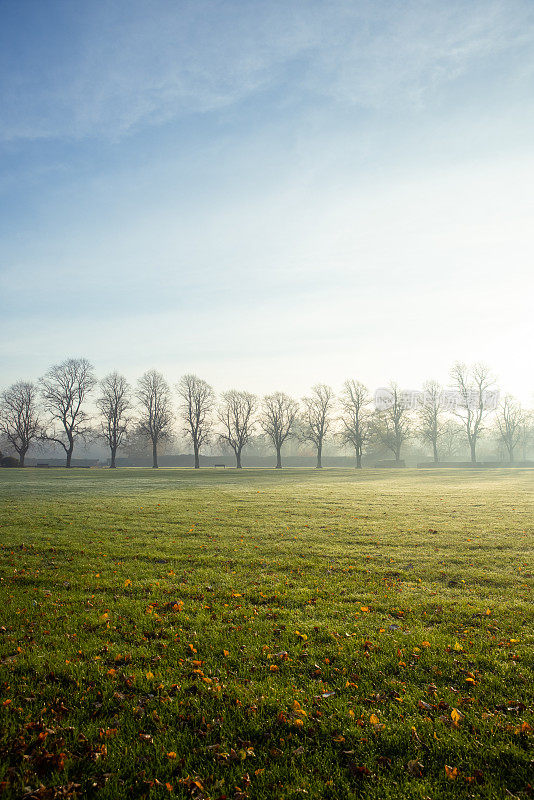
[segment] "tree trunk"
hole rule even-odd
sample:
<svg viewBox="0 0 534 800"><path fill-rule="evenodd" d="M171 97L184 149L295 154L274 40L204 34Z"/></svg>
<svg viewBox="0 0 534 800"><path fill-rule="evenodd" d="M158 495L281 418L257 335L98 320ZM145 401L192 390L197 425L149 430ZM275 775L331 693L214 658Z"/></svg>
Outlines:
<svg viewBox="0 0 534 800"><path fill-rule="evenodd" d="M362 466L362 458L361 451L358 447L356 453L356 468L361 470Z"/></svg>
<svg viewBox="0 0 534 800"><path fill-rule="evenodd" d="M153 469L157 469L158 467L157 452L157 442L153 441L152 445L153 457Z"/></svg>
<svg viewBox="0 0 534 800"><path fill-rule="evenodd" d="M282 467L281 454L281 448L277 448L276 452L277 458L276 465L276 469L281 469Z"/></svg>
<svg viewBox="0 0 534 800"><path fill-rule="evenodd" d="M195 442L194 445L194 467L195 469L199 469L199 450L198 446Z"/></svg>
<svg viewBox="0 0 534 800"><path fill-rule="evenodd" d="M66 468L71 468L71 461L72 457L73 447L71 446L66 452Z"/></svg>
<svg viewBox="0 0 534 800"><path fill-rule="evenodd" d="M25 466L24 465L26 451L23 451L19 453L19 465L21 468Z"/></svg>
<svg viewBox="0 0 534 800"><path fill-rule="evenodd" d="M236 468L238 469L242 469L241 458L241 451L236 451Z"/></svg>
<svg viewBox="0 0 534 800"><path fill-rule="evenodd" d="M476 442L471 440L470 445L471 457L471 461L472 465L477 463L476 456Z"/></svg>
<svg viewBox="0 0 534 800"><path fill-rule="evenodd" d="M321 462L322 454L322 444L317 447L317 463L316 468L321 470L322 466L322 460Z"/></svg>
<svg viewBox="0 0 534 800"><path fill-rule="evenodd" d="M514 448L512 445L509 449L509 463L512 464L514 463ZM23 456L21 459L21 466L23 466Z"/></svg>
<svg viewBox="0 0 534 800"><path fill-rule="evenodd" d="M434 440L432 444L433 444L433 451L434 463L438 463L439 461L439 459L437 445L436 441Z"/></svg>
<svg viewBox="0 0 534 800"><path fill-rule="evenodd" d="M111 448L111 459L110 468L115 470L116 466L116 452L117 448Z"/></svg>

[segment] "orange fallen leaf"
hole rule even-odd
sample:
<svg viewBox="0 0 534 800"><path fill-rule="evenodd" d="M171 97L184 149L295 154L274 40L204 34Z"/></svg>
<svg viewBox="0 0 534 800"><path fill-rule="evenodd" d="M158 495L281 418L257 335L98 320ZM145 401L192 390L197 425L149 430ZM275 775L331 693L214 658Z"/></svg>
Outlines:
<svg viewBox="0 0 534 800"><path fill-rule="evenodd" d="M464 719L464 715L457 709L453 708L451 712L451 717L453 722L456 727L458 727L460 722Z"/></svg>

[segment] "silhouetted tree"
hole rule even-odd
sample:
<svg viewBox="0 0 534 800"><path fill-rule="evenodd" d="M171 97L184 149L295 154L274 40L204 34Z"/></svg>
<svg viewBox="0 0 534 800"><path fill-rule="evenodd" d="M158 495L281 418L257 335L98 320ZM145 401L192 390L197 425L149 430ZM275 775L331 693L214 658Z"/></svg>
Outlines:
<svg viewBox="0 0 534 800"><path fill-rule="evenodd" d="M521 449L523 461L527 459L527 453L529 446L534 439L534 411L524 411L523 420L520 426L519 445Z"/></svg>
<svg viewBox="0 0 534 800"><path fill-rule="evenodd" d="M222 403L218 411L218 417L223 429L220 435L221 441L229 445L234 452L236 459L236 465L238 469L242 468L241 459L242 450L252 437L255 425L253 417L257 404L256 396L245 391L230 390L222 394Z"/></svg>
<svg viewBox="0 0 534 800"><path fill-rule="evenodd" d="M192 374L186 374L181 378L177 388L181 400L180 407L181 414L185 424L185 434L191 438L194 451L194 463L195 469L199 469L199 455L201 446L209 439L212 426L212 416L215 400L215 394L211 386L204 380Z"/></svg>
<svg viewBox="0 0 534 800"><path fill-rule="evenodd" d="M393 382L389 386L386 407L380 410L376 410L373 417L373 434L377 441L394 454L396 463L400 463L402 446L410 434L410 410L403 399L402 394L397 384Z"/></svg>
<svg viewBox="0 0 534 800"><path fill-rule="evenodd" d="M119 447L124 443L130 421L128 413L131 407L131 389L125 377L114 371L100 381L101 394L96 402L101 414L101 435L109 446L111 455L110 468L116 468L116 454Z"/></svg>
<svg viewBox="0 0 534 800"><path fill-rule="evenodd" d="M432 446L433 459L435 463L439 463L439 452L438 445L444 433L445 417L446 407L443 394L443 390L439 383L435 381L429 381L424 386L424 395L422 404L419 406L417 414L418 420L418 431L421 439Z"/></svg>
<svg viewBox="0 0 534 800"><path fill-rule="evenodd" d="M265 435L271 440L276 452L276 469L282 469L281 451L284 442L293 436L298 416L298 403L286 394L282 392L276 392L263 398L261 411L260 424Z"/></svg>
<svg viewBox="0 0 534 800"><path fill-rule="evenodd" d="M472 464L476 464L476 449L479 438L483 430L483 421L490 412L495 410L493 402L495 391L495 383L488 367L483 364L475 364L470 370L464 364L456 363L451 371L451 375L458 393L458 403L454 406L453 412L460 421L463 427L469 444Z"/></svg>
<svg viewBox="0 0 534 800"><path fill-rule="evenodd" d="M32 382L19 381L2 392L0 399L0 431L10 445L18 454L20 467L24 467L25 457L33 441L40 437L41 427L37 409L37 387Z"/></svg>
<svg viewBox="0 0 534 800"><path fill-rule="evenodd" d="M51 427L42 434L43 439L59 444L66 452L66 467L70 468L75 443L78 438L85 439L90 432L89 423L90 418L84 408L84 403L96 383L92 365L85 358L70 358L59 364L52 366L40 381L41 393L45 409L49 413Z"/></svg>
<svg viewBox="0 0 534 800"><path fill-rule="evenodd" d="M525 419L525 414L519 403L511 395L506 395L503 401L500 405L496 415L496 424L500 440L507 450L510 464L514 463L514 453L516 446L520 443Z"/></svg>
<svg viewBox="0 0 534 800"><path fill-rule="evenodd" d="M354 447L356 454L356 468L362 469L362 454L364 444L369 437L370 429L369 396L367 388L360 382L353 380L346 380L340 398L342 411L341 418L342 427L340 437L342 443Z"/></svg>
<svg viewBox="0 0 534 800"><path fill-rule="evenodd" d="M312 395L302 398L303 410L301 421L300 439L304 442L311 442L317 450L317 461L316 468L322 468L322 451L325 438L331 426L331 415L334 404L334 396L332 388L323 384L312 386Z"/></svg>
<svg viewBox="0 0 534 800"><path fill-rule="evenodd" d="M148 371L139 379L136 393L139 403L140 416L138 422L138 432L143 436L149 439L152 445L153 465L154 470L158 468L158 444L163 440L168 437L173 419L171 407L170 390L169 386L162 374L153 369Z"/></svg>

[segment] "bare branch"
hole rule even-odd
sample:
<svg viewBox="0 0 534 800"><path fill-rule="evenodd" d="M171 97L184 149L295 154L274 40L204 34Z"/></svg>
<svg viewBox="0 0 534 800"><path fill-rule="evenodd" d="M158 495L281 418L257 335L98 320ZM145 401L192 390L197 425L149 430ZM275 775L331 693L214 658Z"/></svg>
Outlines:
<svg viewBox="0 0 534 800"><path fill-rule="evenodd" d="M23 467L26 454L34 441L40 438L41 432L41 426L37 409L37 387L31 382L19 381L3 391L0 397L0 431L18 454L20 466Z"/></svg>
<svg viewBox="0 0 534 800"><path fill-rule="evenodd" d="M392 382L389 386L390 398L390 406L373 414L373 434L377 441L394 454L397 464L401 461L401 450L404 443L410 436L410 417L409 410L403 402L402 393L396 383Z"/></svg>
<svg viewBox="0 0 534 800"><path fill-rule="evenodd" d="M352 380L346 380L340 398L342 412L341 417L342 428L339 437L342 443L354 447L356 453L357 469L362 467L362 454L364 445L370 436L370 419L369 404L370 400L367 388L362 383Z"/></svg>
<svg viewBox="0 0 534 800"><path fill-rule="evenodd" d="M476 364L470 369L464 364L457 362L451 370L451 375L459 395L459 403L452 411L462 424L469 443L472 463L476 465L476 449L479 438L484 429L483 422L487 415L494 410L490 400L495 390L495 382L488 367L483 364Z"/></svg>
<svg viewBox="0 0 534 800"><path fill-rule="evenodd" d="M293 436L298 414L298 403L283 392L276 392L263 398L260 421L260 425L264 433L271 441L276 451L277 460L276 469L282 468L281 450L285 441Z"/></svg>
<svg viewBox="0 0 534 800"><path fill-rule="evenodd" d="M500 439L504 445L508 453L510 465L514 462L514 453L516 446L520 443L523 433L526 417L525 413L518 402L510 395L506 395L498 410L496 417L496 424Z"/></svg>
<svg viewBox="0 0 534 800"><path fill-rule="evenodd" d="M111 456L110 467L115 469L117 449L124 443L131 419L127 414L131 407L131 389L125 377L114 371L100 381L101 394L97 400L96 404L101 414L100 426L101 436L110 448Z"/></svg>
<svg viewBox="0 0 534 800"><path fill-rule="evenodd" d="M255 426L255 422L253 418L257 405L257 400L255 395L245 391L230 390L222 394L222 404L218 411L218 419L222 426L222 431L219 436L221 441L229 445L236 455L236 468L241 469L241 456L244 446L251 440Z"/></svg>
<svg viewBox="0 0 534 800"><path fill-rule="evenodd" d="M212 416L215 400L215 394L211 386L204 380L192 374L185 374L180 380L177 386L178 393L181 399L180 406L181 416L185 423L184 430L187 436L191 438L194 450L195 470L200 466L199 459L200 449L209 439L213 423Z"/></svg>
<svg viewBox="0 0 534 800"><path fill-rule="evenodd" d="M424 386L424 395L422 404L418 410L418 433L422 440L432 446L433 458L435 463L439 463L439 443L444 434L445 418L445 412L446 410L443 398L443 390L440 384L435 381L429 381Z"/></svg>
<svg viewBox="0 0 534 800"><path fill-rule="evenodd" d="M324 384L318 384L312 387L312 395L302 398L303 410L301 422L300 440L311 442L317 449L317 469L322 468L322 451L325 438L331 426L331 415L334 405L334 396L332 388Z"/></svg>
<svg viewBox="0 0 534 800"><path fill-rule="evenodd" d="M41 393L44 402L44 406L49 415L50 428L41 435L44 440L53 441L61 445L66 453L66 466L70 468L72 454L76 440L80 438L85 439L90 432L89 422L90 418L83 407L85 400L96 384L93 368L89 361L83 358L70 358L59 364L52 366L40 381ZM54 428L57 423L62 431L58 434Z"/></svg>
<svg viewBox="0 0 534 800"><path fill-rule="evenodd" d="M139 379L136 394L139 401L140 415L138 422L138 431L140 435L149 439L152 444L153 458L153 468L158 468L157 451L159 442L168 437L173 419L169 386L162 374L153 369L148 371Z"/></svg>

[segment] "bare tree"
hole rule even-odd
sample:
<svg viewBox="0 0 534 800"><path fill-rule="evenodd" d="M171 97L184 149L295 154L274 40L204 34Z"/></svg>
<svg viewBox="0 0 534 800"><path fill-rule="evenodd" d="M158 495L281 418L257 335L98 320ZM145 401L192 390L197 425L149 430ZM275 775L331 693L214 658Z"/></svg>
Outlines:
<svg viewBox="0 0 534 800"><path fill-rule="evenodd" d="M520 426L519 444L522 454L522 458L525 462L527 459L527 454L529 446L534 438L534 411L524 411L523 421Z"/></svg>
<svg viewBox="0 0 534 800"><path fill-rule="evenodd" d="M393 382L388 387L388 401L385 408L375 411L373 425L373 433L376 440L394 454L396 463L401 463L401 450L404 443L410 436L410 411L403 399L402 393L397 384Z"/></svg>
<svg viewBox="0 0 534 800"><path fill-rule="evenodd" d="M510 464L514 463L514 453L516 446L520 443L525 419L525 414L519 403L511 395L506 395L503 401L500 405L496 417L496 424L500 440L507 450Z"/></svg>
<svg viewBox="0 0 534 800"><path fill-rule="evenodd" d="M435 463L439 463L439 444L444 432L445 416L446 406L444 401L443 390L440 384L435 381L429 381L424 386L424 394L422 403L418 410L418 431L422 440L432 446L433 458Z"/></svg>
<svg viewBox="0 0 534 800"><path fill-rule="evenodd" d="M463 441L463 427L458 424L455 419L447 419L443 425L440 440L440 448L445 460L450 460L459 454L462 448L461 444Z"/></svg>
<svg viewBox="0 0 534 800"><path fill-rule="evenodd" d="M209 439L212 426L212 415L215 399L215 394L211 386L204 380L192 374L186 374L181 378L177 387L181 402L181 413L185 423L185 432L192 440L194 452L195 469L199 469L199 455L201 446Z"/></svg>
<svg viewBox="0 0 534 800"><path fill-rule="evenodd" d="M244 391L230 390L222 394L222 404L218 411L218 417L223 429L220 435L221 441L229 445L234 452L236 459L236 465L238 469L242 468L241 459L242 450L252 437L255 425L253 417L258 402L254 394Z"/></svg>
<svg viewBox="0 0 534 800"><path fill-rule="evenodd" d="M125 377L114 371L100 381L101 394L96 402L101 414L101 434L111 451L110 469L116 468L116 454L118 449L124 442L130 420L128 413L131 407L131 389Z"/></svg>
<svg viewBox="0 0 534 800"><path fill-rule="evenodd" d="M450 372L459 396L458 404L453 408L453 412L462 424L469 444L472 464L476 464L476 449L479 438L483 430L483 421L494 408L493 401L495 393L495 383L488 367L483 364L475 364L470 370L463 363L456 363Z"/></svg>
<svg viewBox="0 0 534 800"><path fill-rule="evenodd" d="M343 444L353 446L356 452L356 467L361 470L363 446L369 436L370 428L369 403L370 399L367 388L360 382L353 380L346 380L340 398L342 411L341 418L342 427L340 438Z"/></svg>
<svg viewBox="0 0 534 800"><path fill-rule="evenodd" d="M332 388L324 384L316 384L312 389L312 395L302 398L303 410L301 421L301 428L300 437L303 442L311 442L317 450L317 461L316 468L322 468L322 451L325 438L331 426L331 415L334 404L334 396Z"/></svg>
<svg viewBox="0 0 534 800"><path fill-rule="evenodd" d="M88 395L96 384L93 368L89 361L84 358L70 358L59 364L52 366L40 380L41 390L44 406L50 417L50 428L42 434L42 439L60 444L66 454L66 467L70 468L75 443L78 438L85 439L90 432L89 423L90 418L83 406Z"/></svg>
<svg viewBox="0 0 534 800"><path fill-rule="evenodd" d="M0 399L0 431L11 446L18 453L20 466L24 467L25 457L33 441L40 437L40 422L37 409L37 387L31 382L19 381L2 392Z"/></svg>
<svg viewBox="0 0 534 800"><path fill-rule="evenodd" d="M144 437L150 440L152 445L153 465L154 470L158 468L158 444L169 436L173 416L171 408L170 388L162 374L153 369L148 371L139 379L136 393L140 408L140 417L138 421L138 432Z"/></svg>
<svg viewBox="0 0 534 800"><path fill-rule="evenodd" d="M286 394L279 391L263 397L260 421L261 427L264 433L271 441L276 451L276 469L282 469L281 451L285 441L293 436L298 414L298 403Z"/></svg>

